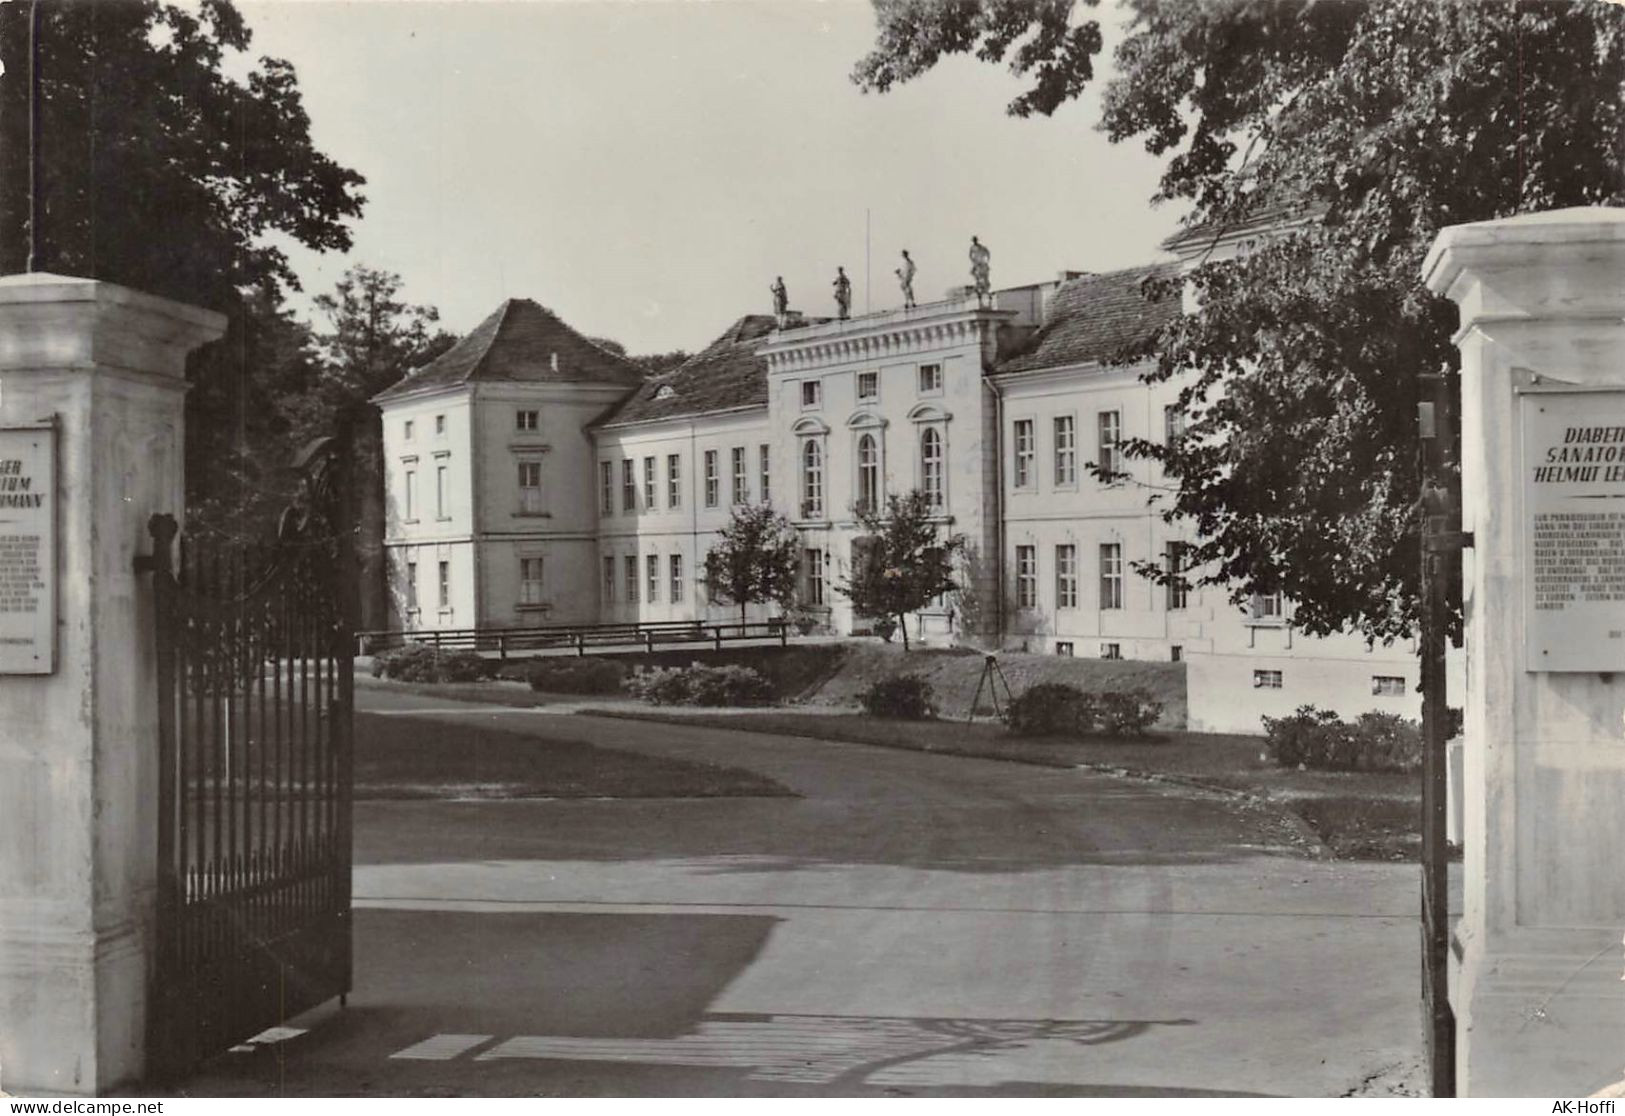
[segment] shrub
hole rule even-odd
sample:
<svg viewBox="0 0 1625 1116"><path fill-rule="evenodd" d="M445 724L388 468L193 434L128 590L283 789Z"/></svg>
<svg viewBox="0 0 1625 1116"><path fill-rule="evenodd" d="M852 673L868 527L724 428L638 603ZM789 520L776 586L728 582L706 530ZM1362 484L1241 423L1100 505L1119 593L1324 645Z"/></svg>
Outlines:
<svg viewBox="0 0 1625 1116"><path fill-rule="evenodd" d="M1269 755L1277 765L1322 770L1414 772L1420 768L1422 751L1419 725L1391 713L1367 712L1350 725L1334 712L1305 704L1286 718L1263 718Z"/></svg>
<svg viewBox="0 0 1625 1116"><path fill-rule="evenodd" d="M1062 683L1038 683L1011 700L1005 711L1004 720L1009 731L1018 735L1028 736L1062 734L1079 736L1092 730L1096 716L1095 703L1091 696L1071 685Z"/></svg>
<svg viewBox="0 0 1625 1116"><path fill-rule="evenodd" d="M1150 693L1142 689L1123 692L1105 692L1095 697L1096 715L1100 729L1106 734L1120 736L1142 736L1161 716L1163 704L1153 699Z"/></svg>
<svg viewBox="0 0 1625 1116"><path fill-rule="evenodd" d="M895 619L888 617L874 619L871 630L884 641L889 643L897 630L897 623Z"/></svg>
<svg viewBox="0 0 1625 1116"><path fill-rule="evenodd" d="M654 669L628 678L626 688L641 700L654 704L674 705L751 706L767 704L771 697L769 682L755 670L735 665L716 667L696 663L686 668Z"/></svg>
<svg viewBox="0 0 1625 1116"><path fill-rule="evenodd" d="M381 653L375 657L372 670L375 677L385 677L392 680L418 682L465 682L482 680L493 673L493 664L471 651L446 651L427 644L415 643Z"/></svg>
<svg viewBox="0 0 1625 1116"><path fill-rule="evenodd" d="M859 695L860 704L868 715L919 720L931 717L934 713L932 702L932 687L926 679L918 676L905 675L877 680Z"/></svg>
<svg viewBox="0 0 1625 1116"><path fill-rule="evenodd" d="M539 659L529 666L526 677L532 690L557 693L582 694L607 694L620 692L626 672L622 665L610 659L598 658L560 658Z"/></svg>

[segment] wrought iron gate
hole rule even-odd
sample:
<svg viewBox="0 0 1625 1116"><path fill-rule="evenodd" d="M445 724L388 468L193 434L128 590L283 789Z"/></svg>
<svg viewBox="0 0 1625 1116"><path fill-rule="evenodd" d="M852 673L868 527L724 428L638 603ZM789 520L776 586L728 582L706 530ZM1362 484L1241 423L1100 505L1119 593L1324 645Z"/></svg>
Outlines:
<svg viewBox="0 0 1625 1116"><path fill-rule="evenodd" d="M247 1037L350 990L352 961L350 912L354 565L348 518L337 509L344 452L325 439L303 454L304 492L283 516L276 540L265 547L216 546L180 538L178 559L170 558L178 530L172 516L155 516L149 525L154 553L141 564L153 573L159 685L158 918L148 1025L148 1076L170 1081Z"/></svg>

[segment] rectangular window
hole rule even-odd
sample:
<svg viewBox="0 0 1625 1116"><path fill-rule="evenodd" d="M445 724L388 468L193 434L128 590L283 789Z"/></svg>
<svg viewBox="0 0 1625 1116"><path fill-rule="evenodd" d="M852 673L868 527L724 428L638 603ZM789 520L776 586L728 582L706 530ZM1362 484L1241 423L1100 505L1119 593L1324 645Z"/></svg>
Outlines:
<svg viewBox="0 0 1625 1116"><path fill-rule="evenodd" d="M679 454L668 454L667 459L667 486L668 490L667 505L669 509L676 509L682 507L681 494L681 460Z"/></svg>
<svg viewBox="0 0 1625 1116"><path fill-rule="evenodd" d="M406 565L406 606L409 612L416 612L419 608L418 575L418 563L409 561Z"/></svg>
<svg viewBox="0 0 1625 1116"><path fill-rule="evenodd" d="M941 364L921 364L918 370L918 388L920 394L939 394L943 389L943 370Z"/></svg>
<svg viewBox="0 0 1625 1116"><path fill-rule="evenodd" d="M1172 645L1170 648L1170 661L1177 662L1183 661L1183 649L1181 645Z"/></svg>
<svg viewBox="0 0 1625 1116"><path fill-rule="evenodd" d="M404 518L408 521L415 521L417 517L417 502L416 498L417 480L417 473L415 469L406 469L404 475L404 506L405 514Z"/></svg>
<svg viewBox="0 0 1625 1116"><path fill-rule="evenodd" d="M1189 586L1185 578L1185 571L1187 544L1179 542L1169 542L1166 547L1166 572L1170 579L1166 586L1166 605L1169 610L1184 610L1188 605Z"/></svg>
<svg viewBox="0 0 1625 1116"><path fill-rule="evenodd" d="M520 513L526 515L542 514L541 463L534 461L519 461L517 465L520 502Z"/></svg>
<svg viewBox="0 0 1625 1116"><path fill-rule="evenodd" d="M624 559L624 576L625 598L628 603L637 603L639 599L639 576L637 559L636 555L626 555Z"/></svg>
<svg viewBox="0 0 1625 1116"><path fill-rule="evenodd" d="M1284 620L1283 596L1278 592L1269 594L1255 594L1250 600L1250 611L1252 620L1267 623L1278 623Z"/></svg>
<svg viewBox="0 0 1625 1116"><path fill-rule="evenodd" d="M1404 696L1407 691L1405 678L1401 676L1372 676L1372 694L1378 696Z"/></svg>
<svg viewBox="0 0 1625 1116"><path fill-rule="evenodd" d="M1279 689L1283 688L1283 673L1279 670L1253 670L1253 682L1254 688L1262 688Z"/></svg>
<svg viewBox="0 0 1625 1116"><path fill-rule="evenodd" d="M660 601L660 570L659 555L646 555L647 602L654 603Z"/></svg>
<svg viewBox="0 0 1625 1116"><path fill-rule="evenodd" d="M1057 641L1055 644L1055 654L1059 656L1070 657L1074 657L1074 644L1069 641Z"/></svg>
<svg viewBox="0 0 1625 1116"><path fill-rule="evenodd" d="M1171 446L1177 443L1185 434L1186 421L1183 409L1177 404L1170 404L1163 408L1165 444Z"/></svg>
<svg viewBox="0 0 1625 1116"><path fill-rule="evenodd" d="M657 463L655 456L646 456L643 460L643 493L644 507L648 510L652 511L657 509L656 467Z"/></svg>
<svg viewBox="0 0 1625 1116"><path fill-rule="evenodd" d="M436 415L434 419L435 433L442 436L446 430L446 420L444 414Z"/></svg>
<svg viewBox="0 0 1625 1116"><path fill-rule="evenodd" d="M543 560L539 557L521 557L520 562L520 604L525 605L535 605L543 602Z"/></svg>
<svg viewBox="0 0 1625 1116"><path fill-rule="evenodd" d="M1120 660L1122 656L1120 643L1112 642L1101 644L1101 658L1111 660Z"/></svg>
<svg viewBox="0 0 1625 1116"><path fill-rule="evenodd" d="M443 610L450 608L450 562L443 560L438 563L438 607Z"/></svg>
<svg viewBox="0 0 1625 1116"><path fill-rule="evenodd" d="M405 440L414 440L415 422L412 420L405 420L403 426L403 436Z"/></svg>
<svg viewBox="0 0 1625 1116"><path fill-rule="evenodd" d="M1018 488L1026 488L1032 486L1034 478L1033 467L1035 449L1034 422L1029 419L1015 421L1013 434L1014 460L1014 485Z"/></svg>
<svg viewBox="0 0 1625 1116"><path fill-rule="evenodd" d="M630 457L622 460L621 476L622 496L622 513L633 514L637 509L637 497L636 488L635 463Z"/></svg>
<svg viewBox="0 0 1625 1116"><path fill-rule="evenodd" d="M801 381L800 389L801 397L801 405L803 409L817 408L821 403L821 381L817 380Z"/></svg>
<svg viewBox="0 0 1625 1116"><path fill-rule="evenodd" d="M762 443L759 447L759 473L760 483L759 487L760 499L764 504L771 501L770 476L770 446Z"/></svg>
<svg viewBox="0 0 1625 1116"><path fill-rule="evenodd" d="M1122 550L1121 543L1101 544L1099 550L1100 572L1100 598L1099 608L1103 610L1119 609L1123 608L1123 581Z"/></svg>
<svg viewBox="0 0 1625 1116"><path fill-rule="evenodd" d="M1036 547L1028 545L1018 545L1016 549L1016 603L1018 608L1032 608L1036 607L1037 577Z"/></svg>
<svg viewBox="0 0 1625 1116"><path fill-rule="evenodd" d="M523 432L533 432L537 430L539 413L535 410L518 410L516 414L516 430Z"/></svg>
<svg viewBox="0 0 1625 1116"><path fill-rule="evenodd" d="M856 378L856 392L858 401L871 401L878 398L878 371L859 371Z"/></svg>
<svg viewBox="0 0 1625 1116"><path fill-rule="evenodd" d="M613 485L613 462L603 460L600 464L601 503L601 513L606 516L614 514Z"/></svg>
<svg viewBox="0 0 1625 1116"><path fill-rule="evenodd" d="M823 552L819 549L810 549L804 550L804 564L806 580L806 604L815 606L824 604L825 594Z"/></svg>
<svg viewBox="0 0 1625 1116"><path fill-rule="evenodd" d="M1076 547L1072 544L1063 544L1055 546L1056 608L1077 608L1078 584L1076 562Z"/></svg>
<svg viewBox="0 0 1625 1116"><path fill-rule="evenodd" d="M436 514L439 519L449 518L449 499L448 466L441 465L436 467Z"/></svg>
<svg viewBox="0 0 1625 1116"><path fill-rule="evenodd" d="M1071 414L1054 418L1054 484L1059 487L1076 485L1077 476L1076 472L1077 462L1075 419Z"/></svg>
<svg viewBox="0 0 1625 1116"><path fill-rule="evenodd" d="M705 506L712 509L718 505L719 495L718 454L717 450L706 450L704 456L704 474Z"/></svg>
<svg viewBox="0 0 1625 1116"><path fill-rule="evenodd" d="M603 572L603 601L606 605L615 601L615 585L616 579L615 562L613 556L604 556L602 560Z"/></svg>
<svg viewBox="0 0 1625 1116"><path fill-rule="evenodd" d="M1121 415L1118 410L1100 412L1097 417L1099 449L1098 465L1108 476L1106 483L1115 483L1111 476L1120 471L1122 464L1120 445L1121 437Z"/></svg>
<svg viewBox="0 0 1625 1116"><path fill-rule="evenodd" d="M681 555L674 554L669 556L669 579L670 601L674 604L682 603L685 591L683 571L683 559Z"/></svg>
<svg viewBox="0 0 1625 1116"><path fill-rule="evenodd" d="M748 503L748 482L745 452L745 447L732 447L731 452L732 478L732 504L737 506Z"/></svg>

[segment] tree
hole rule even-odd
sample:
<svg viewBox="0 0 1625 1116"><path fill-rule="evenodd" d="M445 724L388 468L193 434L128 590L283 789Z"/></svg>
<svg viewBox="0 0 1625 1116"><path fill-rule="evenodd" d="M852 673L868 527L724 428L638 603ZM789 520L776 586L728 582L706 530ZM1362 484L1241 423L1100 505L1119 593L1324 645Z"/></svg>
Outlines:
<svg viewBox="0 0 1625 1116"><path fill-rule="evenodd" d="M909 649L907 614L919 611L940 595L959 589L954 576L955 563L966 547L963 536L940 537L937 521L938 513L925 493L916 489L905 495L889 494L884 512L867 503L854 506L854 514L864 532L850 579L838 589L851 600L856 615L873 618L895 618L902 632L905 650Z"/></svg>
<svg viewBox="0 0 1625 1116"><path fill-rule="evenodd" d="M332 291L315 299L329 326L315 338L324 363L311 390L288 401L295 444L330 430L335 422L348 427L354 440L354 471L358 516L357 560L361 582L361 627L376 630L388 626L387 564L383 543L386 528L381 416L369 399L449 348L456 339L435 327L439 313L432 307L409 304L400 298L401 276L358 264L347 269Z"/></svg>
<svg viewBox="0 0 1625 1116"><path fill-rule="evenodd" d="M786 609L793 600L799 564L800 537L786 519L768 504L737 506L705 558L704 571L710 597L714 600L739 604L741 623L745 622L747 604L777 602Z"/></svg>
<svg viewBox="0 0 1625 1116"><path fill-rule="evenodd" d="M363 178L315 149L291 65L263 57L240 78L228 77L227 64L250 48L251 33L229 0L204 0L193 12L153 0L100 3L42 0L39 43L40 222L30 230L29 3L0 5L0 274L26 269L32 232L36 269L102 279L227 313L227 337L193 355L187 371L194 388L186 400L188 494L196 525L236 532L242 494L253 491L240 470L220 467L224 461L248 461L261 451L255 423L268 414L260 375L281 375L257 362L293 342L280 311L282 294L299 286L275 237L281 236L319 251L349 249L348 222L361 214Z"/></svg>
<svg viewBox="0 0 1625 1116"><path fill-rule="evenodd" d="M1421 286L1420 264L1439 229L1449 225L1565 206L1625 203L1619 120L1625 117L1625 9L1599 3L1438 4L1428 0L1208 4L1129 0L1130 22L1104 91L1102 128L1114 142L1136 137L1167 161L1155 201L1178 200L1192 207L1186 226L1217 243L1224 233L1266 222L1275 229L1259 248L1234 259L1206 259L1187 276L1201 306L1124 359L1155 357L1154 381L1179 378L1188 434L1171 445L1131 440L1125 452L1160 462L1173 487L1163 515L1195 525L1201 537L1188 556L1198 583L1226 585L1235 600L1280 590L1297 602L1296 624L1315 635L1350 627L1386 641L1409 633L1417 616L1415 405L1419 372L1456 374L1455 308ZM853 73L860 86L880 91L925 72L944 55L969 53L1037 76L1034 86L1009 106L1014 114L1051 113L1090 82L1096 35L1071 23L1071 0L999 0L986 4L877 0L878 46ZM1175 284L1163 284L1152 296L1176 298Z"/></svg>

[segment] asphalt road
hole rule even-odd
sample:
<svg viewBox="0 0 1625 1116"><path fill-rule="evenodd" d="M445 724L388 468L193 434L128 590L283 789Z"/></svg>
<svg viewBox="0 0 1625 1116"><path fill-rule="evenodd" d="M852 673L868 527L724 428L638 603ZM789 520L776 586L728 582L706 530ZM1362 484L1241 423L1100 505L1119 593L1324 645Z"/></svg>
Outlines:
<svg viewBox="0 0 1625 1116"><path fill-rule="evenodd" d="M184 1087L184 1093L346 1095L1339 1095L1416 1062L1419 1040L1415 866L1327 862L1306 858L1271 816L1213 795L1087 773L835 743L472 705L366 690L359 696L368 715L431 718L450 733L475 722L552 739L745 766L785 783L799 798L357 803L356 814L356 986L347 1009L325 1008L295 1021L286 1036L219 1059Z"/></svg>

